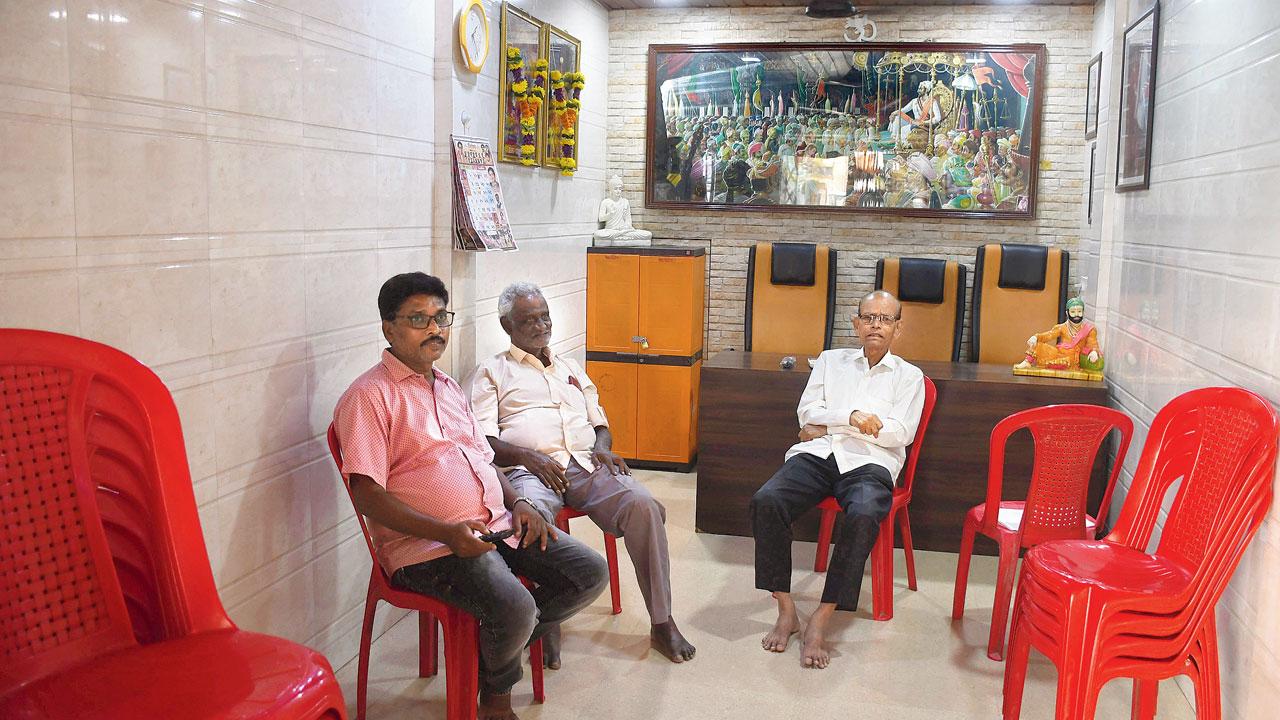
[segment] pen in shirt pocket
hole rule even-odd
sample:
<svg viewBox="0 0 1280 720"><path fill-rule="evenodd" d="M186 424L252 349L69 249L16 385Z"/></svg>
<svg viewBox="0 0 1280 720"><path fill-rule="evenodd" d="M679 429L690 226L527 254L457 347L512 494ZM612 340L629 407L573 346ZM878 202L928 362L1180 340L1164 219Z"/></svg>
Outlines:
<svg viewBox="0 0 1280 720"><path fill-rule="evenodd" d="M574 375L570 375L568 379L569 384L582 391L583 389L580 383Z"/></svg>

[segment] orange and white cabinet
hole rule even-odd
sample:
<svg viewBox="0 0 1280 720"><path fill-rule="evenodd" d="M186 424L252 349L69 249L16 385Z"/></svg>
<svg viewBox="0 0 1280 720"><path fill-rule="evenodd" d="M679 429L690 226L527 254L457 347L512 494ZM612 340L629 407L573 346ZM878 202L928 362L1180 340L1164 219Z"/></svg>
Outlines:
<svg viewBox="0 0 1280 720"><path fill-rule="evenodd" d="M696 447L698 382L702 361L704 325L706 257L702 248L592 248L588 248L587 275L587 372L600 391L602 405L609 417L615 452L642 465L686 468L693 465Z"/></svg>

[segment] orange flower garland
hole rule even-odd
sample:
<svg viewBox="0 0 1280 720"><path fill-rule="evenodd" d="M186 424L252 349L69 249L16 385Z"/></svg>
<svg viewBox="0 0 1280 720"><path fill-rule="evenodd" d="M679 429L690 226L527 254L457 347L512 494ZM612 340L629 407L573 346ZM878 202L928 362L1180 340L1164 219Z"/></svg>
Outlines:
<svg viewBox="0 0 1280 720"><path fill-rule="evenodd" d="M576 171L577 165L574 153L576 145L576 131L578 116L581 105L580 94L585 84L585 77L583 73L577 72L560 73L552 70L551 76L552 98L552 110L556 118L554 125L560 127L560 136L561 156L559 162L562 175L571 176ZM565 89L567 83L571 91L567 94Z"/></svg>
<svg viewBox="0 0 1280 720"><path fill-rule="evenodd" d="M521 50L517 47L509 46L506 51L507 61L507 68L511 76L510 90L515 100L520 120L520 138L518 150L519 162L524 165L533 165L536 151L535 138L537 115L547 92L545 88L547 60L539 58L535 61L532 86L529 80L525 78L523 73L524 63Z"/></svg>

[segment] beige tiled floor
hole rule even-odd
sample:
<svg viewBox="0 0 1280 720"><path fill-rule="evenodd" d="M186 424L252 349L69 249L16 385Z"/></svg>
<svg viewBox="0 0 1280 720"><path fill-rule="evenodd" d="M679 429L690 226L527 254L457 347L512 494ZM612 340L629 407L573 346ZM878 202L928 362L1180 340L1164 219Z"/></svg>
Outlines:
<svg viewBox="0 0 1280 720"><path fill-rule="evenodd" d="M862 607L857 614L839 613L834 628L832 665L824 671L803 670L796 642L782 655L765 653L758 642L772 623L772 600L753 586L751 539L693 533L695 475L638 471L641 477L667 508L677 622L699 649L694 662L677 667L647 648L647 620L626 553L622 552L623 613L610 616L607 593L565 626L564 668L546 675L547 703L533 705L528 673L513 691L516 709L523 719L784 718L818 716L936 720L999 718L1003 665L985 657L995 570L994 558L975 557L965 620L953 626L949 618L956 557L948 553L917 552L919 592L907 590L900 552L896 559L895 616L890 622L870 620L870 581L864 582ZM372 645L369 719L444 718L444 677L416 678L416 621L411 617L399 622ZM1033 652L1022 718L1052 718L1056 674L1051 664ZM796 542L794 587L803 614L814 607L821 590L821 578L811 573L814 545ZM1105 687L1096 718L1128 718L1129 683L1116 681ZM1186 699L1174 682L1161 683L1160 719L1195 717ZM585 518L573 521L574 534L600 550L601 533ZM339 669L338 676L354 713L356 662Z"/></svg>

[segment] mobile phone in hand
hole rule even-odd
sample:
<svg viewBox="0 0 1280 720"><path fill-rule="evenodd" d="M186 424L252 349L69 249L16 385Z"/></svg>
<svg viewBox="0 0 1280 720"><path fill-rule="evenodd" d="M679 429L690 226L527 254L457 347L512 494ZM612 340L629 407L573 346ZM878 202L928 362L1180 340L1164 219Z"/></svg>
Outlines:
<svg viewBox="0 0 1280 720"><path fill-rule="evenodd" d="M516 533L515 528L510 528L503 530L494 532L486 533L479 535L479 540L488 543L495 543L510 537Z"/></svg>

